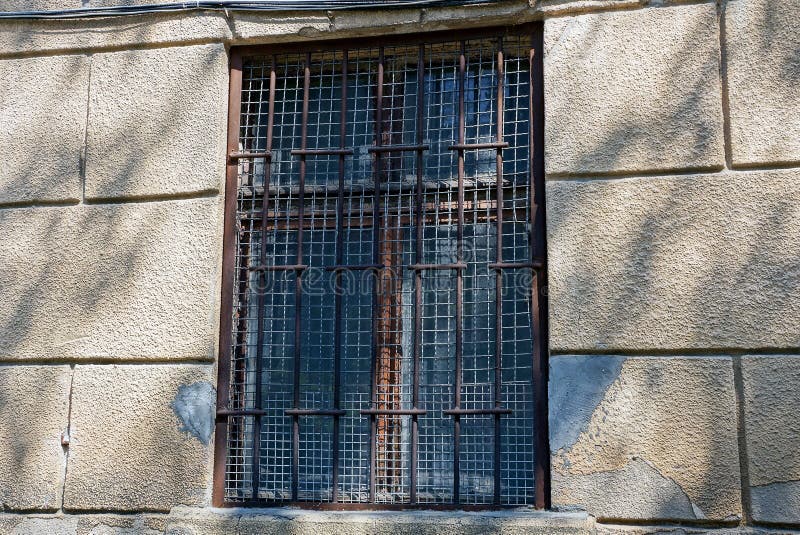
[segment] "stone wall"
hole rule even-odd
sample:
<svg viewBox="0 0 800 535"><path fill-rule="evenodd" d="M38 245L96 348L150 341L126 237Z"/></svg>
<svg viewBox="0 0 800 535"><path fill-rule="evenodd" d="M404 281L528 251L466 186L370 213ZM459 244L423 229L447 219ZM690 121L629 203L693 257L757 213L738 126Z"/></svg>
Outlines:
<svg viewBox="0 0 800 535"><path fill-rule="evenodd" d="M331 532L416 531L611 533L800 530L800 255L800 1L508 0L489 6L373 12L241 13L212 12L66 21L0 21L0 288L0 533L86 533ZM557 510L585 509L591 515L403 517L390 524L381 515L293 516L286 512L221 512L210 509L213 410L218 338L228 59L230 46L507 24L545 19L546 146L551 368L550 383L552 502ZM0 10L78 8L82 0L10 1Z"/></svg>

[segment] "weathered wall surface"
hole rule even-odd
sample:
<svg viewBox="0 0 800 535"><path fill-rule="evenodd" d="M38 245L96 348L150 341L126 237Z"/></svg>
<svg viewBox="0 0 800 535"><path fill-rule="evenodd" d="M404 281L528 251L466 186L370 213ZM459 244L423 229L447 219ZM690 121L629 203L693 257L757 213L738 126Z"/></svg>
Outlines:
<svg viewBox="0 0 800 535"><path fill-rule="evenodd" d="M490 6L392 11L279 13L209 12L85 20L0 22L0 289L0 533L94 533L367 532L444 532L628 533L728 531L767 533L758 524L800 530L800 207L800 1L510 0ZM600 524L584 517L396 517L393 525L378 517L255 515L210 511L213 403L218 336L228 54L229 46L511 24L545 20L546 157L551 341L550 397L553 505L587 510ZM1 9L57 9L118 4L104 0L10 0Z"/></svg>
<svg viewBox="0 0 800 535"><path fill-rule="evenodd" d="M744 523L797 526L800 513L798 352L800 345L800 156L798 149L800 114L800 1L734 0L559 17L545 21L546 145L551 360L550 383L551 466L554 504L584 506L604 523L631 522L646 524L681 520L701 528ZM648 533L656 528L607 525L604 531Z"/></svg>

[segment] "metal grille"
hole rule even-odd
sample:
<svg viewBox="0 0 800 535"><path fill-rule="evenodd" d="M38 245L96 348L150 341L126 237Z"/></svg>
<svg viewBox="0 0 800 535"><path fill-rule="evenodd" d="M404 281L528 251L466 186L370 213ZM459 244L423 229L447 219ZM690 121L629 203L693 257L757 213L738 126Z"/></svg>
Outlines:
<svg viewBox="0 0 800 535"><path fill-rule="evenodd" d="M544 259L537 238L543 231L536 205L532 104L537 83L531 31L484 36L456 42L388 43L302 52L245 55L241 67L239 123L232 123L229 174L235 175L228 217L232 256L228 279L233 290L224 340L230 359L222 369L217 441L224 435L222 502L332 502L336 504L542 505L536 450L543 423L538 418L541 333L538 293Z"/></svg>

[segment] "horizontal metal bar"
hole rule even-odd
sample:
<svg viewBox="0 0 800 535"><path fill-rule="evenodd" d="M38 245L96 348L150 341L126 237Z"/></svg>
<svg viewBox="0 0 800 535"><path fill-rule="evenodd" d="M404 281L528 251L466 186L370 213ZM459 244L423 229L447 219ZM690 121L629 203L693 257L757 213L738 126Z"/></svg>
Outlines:
<svg viewBox="0 0 800 535"><path fill-rule="evenodd" d="M428 411L424 409L364 409L360 411L360 415L425 415Z"/></svg>
<svg viewBox="0 0 800 535"><path fill-rule="evenodd" d="M366 264L364 265L342 265L330 266L324 267L325 271L331 271L335 272L344 271L372 270L377 270L384 269L386 266L382 264Z"/></svg>
<svg viewBox="0 0 800 535"><path fill-rule="evenodd" d="M370 147L366 150L370 153L377 153L400 152L422 151L431 149L429 145L418 145L411 144L407 145L386 145L380 146Z"/></svg>
<svg viewBox="0 0 800 535"><path fill-rule="evenodd" d="M216 411L217 416L222 416L226 417L233 416L257 416L266 415L268 411L261 409L231 409L221 408Z"/></svg>
<svg viewBox="0 0 800 535"><path fill-rule="evenodd" d="M492 270L515 269L523 269L527 268L534 269L543 267L544 263L541 261L534 261L532 262L508 263L492 263L488 264L488 268Z"/></svg>
<svg viewBox="0 0 800 535"><path fill-rule="evenodd" d="M467 265L464 263L452 263L450 264L412 264L406 267L410 270L414 271L427 270L439 270L462 269L466 269Z"/></svg>
<svg viewBox="0 0 800 535"><path fill-rule="evenodd" d="M308 269L309 265L299 264L294 265L279 265L275 266L259 265L249 268L249 271L303 271Z"/></svg>
<svg viewBox="0 0 800 535"><path fill-rule="evenodd" d="M492 149L501 149L509 147L509 143L505 142L488 142L486 143L464 144L457 144L448 146L448 150L469 150Z"/></svg>
<svg viewBox="0 0 800 535"><path fill-rule="evenodd" d="M271 159L271 151L266 151L264 152L236 152L230 153L228 157L231 160L235 160L247 158L264 158Z"/></svg>
<svg viewBox="0 0 800 535"><path fill-rule="evenodd" d="M295 149L290 151L291 155L308 156L340 155L353 155L353 149Z"/></svg>
<svg viewBox="0 0 800 535"><path fill-rule="evenodd" d="M284 412L285 415L294 416L342 416L346 415L347 411L339 409L286 409Z"/></svg>
<svg viewBox="0 0 800 535"><path fill-rule="evenodd" d="M508 408L496 407L497 408L481 409L471 409L457 408L442 410L443 414L452 415L481 415L504 414L510 414L514 411Z"/></svg>

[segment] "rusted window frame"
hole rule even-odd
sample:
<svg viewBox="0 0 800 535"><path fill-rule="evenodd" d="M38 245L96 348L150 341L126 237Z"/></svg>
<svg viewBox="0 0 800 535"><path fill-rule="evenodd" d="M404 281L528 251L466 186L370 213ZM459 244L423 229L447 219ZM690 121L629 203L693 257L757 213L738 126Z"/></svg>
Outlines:
<svg viewBox="0 0 800 535"><path fill-rule="evenodd" d="M224 213L223 258L218 374L217 410L216 414L212 503L217 507L263 506L269 503L262 500L229 502L225 498L225 484L227 449L227 429L229 416L246 412L257 415L259 411L231 411L228 407L232 354L234 276L235 266L237 193L240 157L269 159L270 153L238 153L241 105L243 57L273 54L281 52L309 53L330 48L339 49L372 46L380 47L414 43L448 42L485 37L496 37L508 31L516 34L527 33L531 36L530 68L530 213L532 236L530 247L530 262L521 264L503 263L489 264L500 280L502 271L532 267L531 317L534 340L532 355L532 380L534 408L533 441L535 496L534 506L538 509L550 508L550 485L547 392L548 363L547 286L545 214L544 151L543 38L543 26L539 21L520 26L411 34L351 40L333 40L304 43L235 47L230 50L230 65L227 158ZM449 411L454 416L456 449L454 459L454 504L411 503L407 504L347 503L319 503L293 501L281 502L282 506L335 510L455 509L472 510L505 507L497 504L483 505L458 504L458 454L459 390L456 386L455 408ZM461 57L460 138L459 143L450 148L459 154L459 182L463 183L463 150L479 148L464 144L463 74L464 61L463 47ZM457 209L459 213L458 224L459 244L463 238L464 209L463 188L460 184ZM424 149L420 134L419 145L395 146L386 149L417 152L418 165ZM502 139L483 148L497 148L497 171L502 177ZM339 156L340 175L347 150L342 146L326 153ZM298 156L301 168L305 166L306 157L312 152L302 148L292 152ZM444 266L411 265L418 277L423 269L437 269ZM380 136L375 136L378 141L372 151L379 160L381 156ZM416 471L415 452L411 449L412 478ZM302 411L294 411L294 433L296 438L298 417ZM420 328L416 325L414 345L418 347ZM413 404L416 408L418 383L416 379ZM502 222L504 210L497 210L498 223ZM502 187L498 181L497 196L502 199ZM499 417L496 417L495 435L499 434ZM296 270L303 270L299 253ZM333 470L337 471L337 459L334 453ZM499 105L502 106L502 89L498 94ZM460 266L452 265L459 275L460 286ZM498 238L502 236L502 227L498 224ZM416 418L413 418L413 431L416 435ZM501 345L498 337L497 347L498 359ZM498 405L495 411L498 416L503 409ZM369 416L374 410L361 411ZM497 333L502 332L502 325L498 324ZM334 417L335 430L339 419ZM458 302L456 311L462 313ZM460 382L458 370L455 381ZM415 361L415 375L419 365ZM307 116L307 105L302 113ZM497 240L498 250L503 245ZM379 61L379 74L383 65ZM400 412L412 414L413 410ZM274 105L274 93L270 99ZM298 205L302 211L302 199ZM303 226L301 214L299 225ZM417 444L412 439L412 448ZM497 468L495 478L500 475ZM309 75L306 70L306 84ZM376 419L372 416L373 427ZM457 357L457 370L460 364Z"/></svg>

